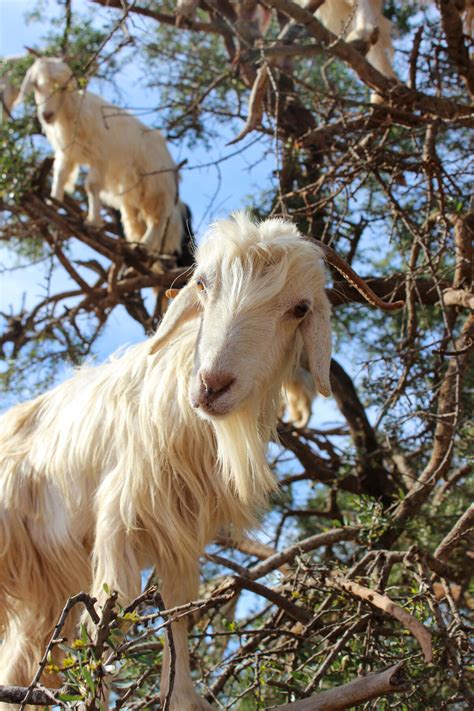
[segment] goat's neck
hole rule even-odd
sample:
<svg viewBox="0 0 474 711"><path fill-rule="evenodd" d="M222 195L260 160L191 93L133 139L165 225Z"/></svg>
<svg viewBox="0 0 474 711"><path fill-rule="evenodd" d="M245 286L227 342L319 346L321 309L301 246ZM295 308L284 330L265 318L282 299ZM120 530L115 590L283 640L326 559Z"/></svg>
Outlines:
<svg viewBox="0 0 474 711"><path fill-rule="evenodd" d="M83 114L82 107L84 99L84 95L75 89L74 91L65 92L63 98L58 114L58 121L63 139L69 143L80 139L82 132Z"/></svg>

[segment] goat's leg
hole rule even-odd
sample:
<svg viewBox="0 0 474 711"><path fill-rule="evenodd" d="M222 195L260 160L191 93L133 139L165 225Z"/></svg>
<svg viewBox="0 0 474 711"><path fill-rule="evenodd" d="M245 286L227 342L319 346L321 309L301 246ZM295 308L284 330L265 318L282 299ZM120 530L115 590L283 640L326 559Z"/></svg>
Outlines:
<svg viewBox="0 0 474 711"><path fill-rule="evenodd" d="M353 19L351 24L352 28L346 39L347 42L361 41L370 45L376 42L379 30L379 23L382 12L380 7L378 13L374 6L374 0L357 0Z"/></svg>
<svg viewBox="0 0 474 711"><path fill-rule="evenodd" d="M176 205L167 215L165 219L158 220L154 218L147 219L147 228L142 240L142 244L151 252L155 252L161 254L172 254L181 252L182 223L179 209Z"/></svg>
<svg viewBox="0 0 474 711"><path fill-rule="evenodd" d="M101 203L100 200L100 192L103 187L103 178L100 171L95 167L91 166L89 170L85 185L88 198L88 214L86 220L87 224L97 227L103 226L103 221L100 214Z"/></svg>
<svg viewBox="0 0 474 711"><path fill-rule="evenodd" d="M65 188L67 185L71 186L72 181L77 172L77 164L73 161L64 153L57 153L55 156L53 170L53 179L52 184L51 197L59 201L63 201Z"/></svg>
<svg viewBox="0 0 474 711"><path fill-rule="evenodd" d="M165 231L167 227L168 220L159 222L149 218L146 223L146 230L141 241L142 244L149 252L164 253L164 244L166 236Z"/></svg>
<svg viewBox="0 0 474 711"><path fill-rule="evenodd" d="M369 51L367 55L367 60L379 71L385 76L391 78L397 79L390 60L390 49L384 46L381 41L378 41Z"/></svg>
<svg viewBox="0 0 474 711"><path fill-rule="evenodd" d="M139 209L124 202L120 208L122 222L126 239L132 243L140 243L146 230L145 222L140 218Z"/></svg>
<svg viewBox="0 0 474 711"><path fill-rule="evenodd" d="M172 623L171 628L174 650L173 660L166 640L163 661L161 687L161 699L162 705L168 694L168 686L171 662L174 664L174 680L170 697L170 711L208 711L214 708L198 695L194 689L190 671L187 628L188 620L187 616ZM167 610L197 599L199 586L199 575L197 566L184 575L177 575L176 571L161 571L162 584L161 589L162 598Z"/></svg>

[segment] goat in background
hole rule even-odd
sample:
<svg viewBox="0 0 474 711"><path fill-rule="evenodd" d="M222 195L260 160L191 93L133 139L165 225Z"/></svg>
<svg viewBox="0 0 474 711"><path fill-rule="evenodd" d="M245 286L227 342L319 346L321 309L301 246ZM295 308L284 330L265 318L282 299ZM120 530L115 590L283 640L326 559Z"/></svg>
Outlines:
<svg viewBox="0 0 474 711"><path fill-rule="evenodd" d="M374 67L384 75L391 78L397 78L392 66L394 52L391 38L392 24L383 14L383 0L326 0L315 13L316 18L328 29L338 36L342 33L346 42L351 43L358 43L367 48L366 58ZM371 94L371 102L377 101L379 97L375 94ZM305 6L306 0L297 0L298 4Z"/></svg>
<svg viewBox="0 0 474 711"><path fill-rule="evenodd" d="M124 606L140 593L142 568L157 565L165 607L172 608L198 597L199 556L220 531L231 529L235 538L253 526L277 483L266 461L266 445L275 433L282 384L297 367L303 345L317 389L327 397L330 393L329 371L331 354L330 306L324 290L323 248L303 237L290 222L271 218L257 225L242 213L216 223L197 250L197 263L192 280L177 294L154 337L98 367L79 369L69 380L33 400L15 407L2 417L0 428L0 625L0 683L28 685L66 598L84 589L104 603L104 583L117 592ZM177 667L170 704L173 711L201 711L210 707L192 688L185 619L172 624ZM384 305L348 267L343 272L374 304ZM170 654L166 648L162 671L162 698L166 696ZM64 634L72 638L74 620Z"/></svg>
<svg viewBox="0 0 474 711"><path fill-rule="evenodd" d="M178 197L178 179L177 168L159 131L148 127L122 109L107 102L99 96L86 90L80 90L69 66L60 58L38 57L25 75L16 104L21 102L33 90L40 123L55 152L51 197L62 202L65 191L73 191L81 164L89 168L85 186L88 198L87 222L95 227L103 224L100 213L101 201L120 211L126 239L131 242L142 243L151 253L180 254L182 231L181 207Z"/></svg>

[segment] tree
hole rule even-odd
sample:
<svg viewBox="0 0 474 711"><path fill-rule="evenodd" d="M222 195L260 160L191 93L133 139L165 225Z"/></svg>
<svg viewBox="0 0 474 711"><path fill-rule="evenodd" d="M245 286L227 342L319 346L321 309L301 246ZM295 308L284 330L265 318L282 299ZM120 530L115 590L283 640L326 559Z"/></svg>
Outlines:
<svg viewBox="0 0 474 711"><path fill-rule="evenodd" d="M469 200L472 168L468 137L473 118L469 99L474 83L468 23L455 0L440 0L437 6L389 3L385 11L400 32L396 64L404 83L385 78L365 60L366 46L348 44L325 29L309 11L289 0L268 0L264 7L273 9L272 24L264 37L259 32L255 1L201 0L193 17L175 13L172 2L89 0L81 17L66 0L64 16L51 30L43 54L69 53L76 76L86 85L93 74L110 81L130 46L157 98L153 122L165 127L169 140L183 146L205 145L211 154L232 136L237 144L227 150L272 161L274 175L250 206L256 216L289 215L304 232L331 245L363 274L378 296L406 300L403 313L387 316L363 304L357 291L334 274L328 292L334 310L335 350L331 379L339 421L299 429L282 422L279 442L269 452L282 489L264 523L272 546L281 553L257 564L269 552L247 542L240 551L224 538L207 555L203 598L183 613L194 615L193 660L202 692L227 708L254 709L282 704L298 710L298 700L326 690L310 708L338 708L463 709L474 702L469 686L469 541L473 542L469 449L473 375L469 360L474 338L470 289L474 214ZM50 163L31 104L22 117L2 123L1 239L22 267L41 260L50 265L49 291L34 305L19 304L2 315L3 385L11 397L52 383L64 359L77 363L92 353L110 313L121 304L146 333L159 321L161 300L144 299L150 285L164 288L187 277L182 268L165 260L159 275L153 269L153 257L123 241L120 222L112 212L103 231L89 229L83 222L85 194L81 187L61 205L47 198ZM98 638L59 642L60 625L52 643L65 646L63 703L86 697L88 708L99 708L104 674L104 649L117 696L116 708L156 708L159 687L160 631L169 630L170 611L163 611L151 577L149 591L123 611L112 596L98 623ZM11 82L17 85L31 60L27 57L6 64ZM41 665L41 684L47 687L48 649ZM100 5L106 18L101 26L92 20ZM369 88L382 97L381 103L369 104ZM244 600L238 615L233 608L238 598ZM56 288L57 274L68 277ZM283 579L274 572L285 564Z"/></svg>

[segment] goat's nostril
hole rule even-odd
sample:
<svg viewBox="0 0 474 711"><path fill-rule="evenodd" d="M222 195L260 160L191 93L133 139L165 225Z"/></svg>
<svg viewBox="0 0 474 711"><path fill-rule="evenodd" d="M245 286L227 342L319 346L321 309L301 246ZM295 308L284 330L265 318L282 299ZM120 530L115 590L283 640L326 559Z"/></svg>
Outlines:
<svg viewBox="0 0 474 711"><path fill-rule="evenodd" d="M206 396L209 398L215 398L221 395L230 388L235 380L234 376L232 374L225 372L205 372L201 372L201 378Z"/></svg>

